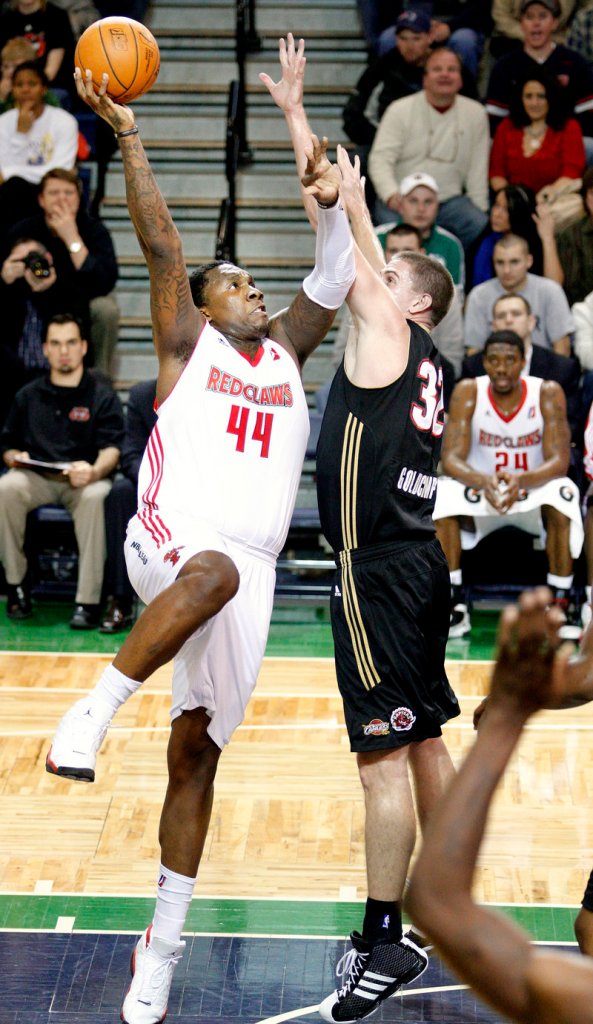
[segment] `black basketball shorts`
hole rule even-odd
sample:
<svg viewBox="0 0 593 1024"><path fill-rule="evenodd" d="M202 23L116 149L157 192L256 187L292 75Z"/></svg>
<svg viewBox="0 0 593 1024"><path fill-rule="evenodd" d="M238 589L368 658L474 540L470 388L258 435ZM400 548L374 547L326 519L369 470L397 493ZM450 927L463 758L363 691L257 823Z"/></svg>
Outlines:
<svg viewBox="0 0 593 1024"><path fill-rule="evenodd" d="M337 679L344 706L346 723L352 750L358 752L401 747L410 743L440 736L443 723L460 713L459 705L447 679L444 663L450 616L450 576L442 550L437 540L398 543L340 553L330 601Z"/></svg>

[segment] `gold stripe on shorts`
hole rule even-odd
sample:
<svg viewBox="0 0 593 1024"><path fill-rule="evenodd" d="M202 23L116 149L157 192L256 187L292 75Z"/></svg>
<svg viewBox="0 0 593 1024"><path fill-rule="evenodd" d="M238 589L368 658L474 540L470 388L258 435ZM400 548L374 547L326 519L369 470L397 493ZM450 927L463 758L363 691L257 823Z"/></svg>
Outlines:
<svg viewBox="0 0 593 1024"><path fill-rule="evenodd" d="M366 632L362 618L353 577L350 551L358 547L356 515L356 508L359 458L363 424L350 413L346 425L341 463L340 485L341 495L341 515L342 533L345 549L340 554L340 563L342 570L342 595L345 616L359 673L364 686L368 691L380 682L380 677L374 665Z"/></svg>

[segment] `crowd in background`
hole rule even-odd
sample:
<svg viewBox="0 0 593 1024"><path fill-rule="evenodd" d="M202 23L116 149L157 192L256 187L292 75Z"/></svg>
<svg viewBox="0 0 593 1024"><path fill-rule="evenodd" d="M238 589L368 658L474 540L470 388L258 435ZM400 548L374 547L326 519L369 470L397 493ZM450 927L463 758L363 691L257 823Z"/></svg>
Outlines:
<svg viewBox="0 0 593 1024"><path fill-rule="evenodd" d="M593 395L593 0L388 0L357 0L369 62L345 104L342 123L366 175L367 200L386 258L403 249L420 249L444 264L453 276L456 298L433 338L442 355L446 410L459 380L484 375L483 350L492 332L510 330L522 339L523 374L557 382L564 394L570 439L568 474L580 490L587 522L592 455L584 441ZM110 386L120 317L115 296L117 265L112 239L97 214L102 184L91 203L84 165L91 148L104 171L115 144L78 104L71 72L76 37L96 18L116 12L108 4L43 0L7 0L0 13L0 287L4 325L0 342L0 421L5 422L18 389L53 375L47 352L47 328L56 315L70 313L86 345L82 368ZM26 580L10 579L12 618L31 614ZM99 602L81 601L79 628L99 625ZM130 621L131 597L127 591L115 600L115 625ZM345 316L335 344L335 364L341 359L349 327ZM145 2L117 6L117 12L143 19ZM579 574L588 588L593 576L593 538L584 544L592 563ZM576 606L572 574L562 576ZM327 387L317 397L321 409Z"/></svg>

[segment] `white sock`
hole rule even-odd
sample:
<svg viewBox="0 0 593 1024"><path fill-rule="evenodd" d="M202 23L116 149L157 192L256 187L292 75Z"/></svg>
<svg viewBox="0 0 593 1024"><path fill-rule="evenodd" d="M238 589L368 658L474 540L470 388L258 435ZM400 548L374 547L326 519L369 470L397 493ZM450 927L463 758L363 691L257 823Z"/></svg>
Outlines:
<svg viewBox="0 0 593 1024"><path fill-rule="evenodd" d="M563 577L549 573L547 575L547 583L549 587L567 591L571 589L573 581L573 575Z"/></svg>
<svg viewBox="0 0 593 1024"><path fill-rule="evenodd" d="M141 687L141 682L130 679L110 664L104 671L95 688L90 692L89 697L98 700L112 709L114 715L121 705Z"/></svg>
<svg viewBox="0 0 593 1024"><path fill-rule="evenodd" d="M455 586L462 585L462 572L461 568L456 570L450 570L450 580L452 585Z"/></svg>
<svg viewBox="0 0 593 1024"><path fill-rule="evenodd" d="M159 871L159 878L157 884L157 901L153 921L153 935L171 942L179 942L191 900L196 880L172 871L161 864Z"/></svg>

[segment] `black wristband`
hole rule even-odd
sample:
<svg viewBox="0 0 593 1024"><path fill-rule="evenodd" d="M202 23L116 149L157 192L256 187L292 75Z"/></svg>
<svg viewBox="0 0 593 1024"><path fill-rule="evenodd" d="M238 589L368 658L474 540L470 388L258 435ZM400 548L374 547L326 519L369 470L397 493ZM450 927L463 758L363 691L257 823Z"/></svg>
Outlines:
<svg viewBox="0 0 593 1024"><path fill-rule="evenodd" d="M135 125L128 129L124 130L120 132L115 132L114 134L116 139L118 139L140 133L137 125Z"/></svg>
<svg viewBox="0 0 593 1024"><path fill-rule="evenodd" d="M338 204L338 196L333 202L329 203L322 203L317 200L317 204L320 209L325 209L325 210L333 208Z"/></svg>

